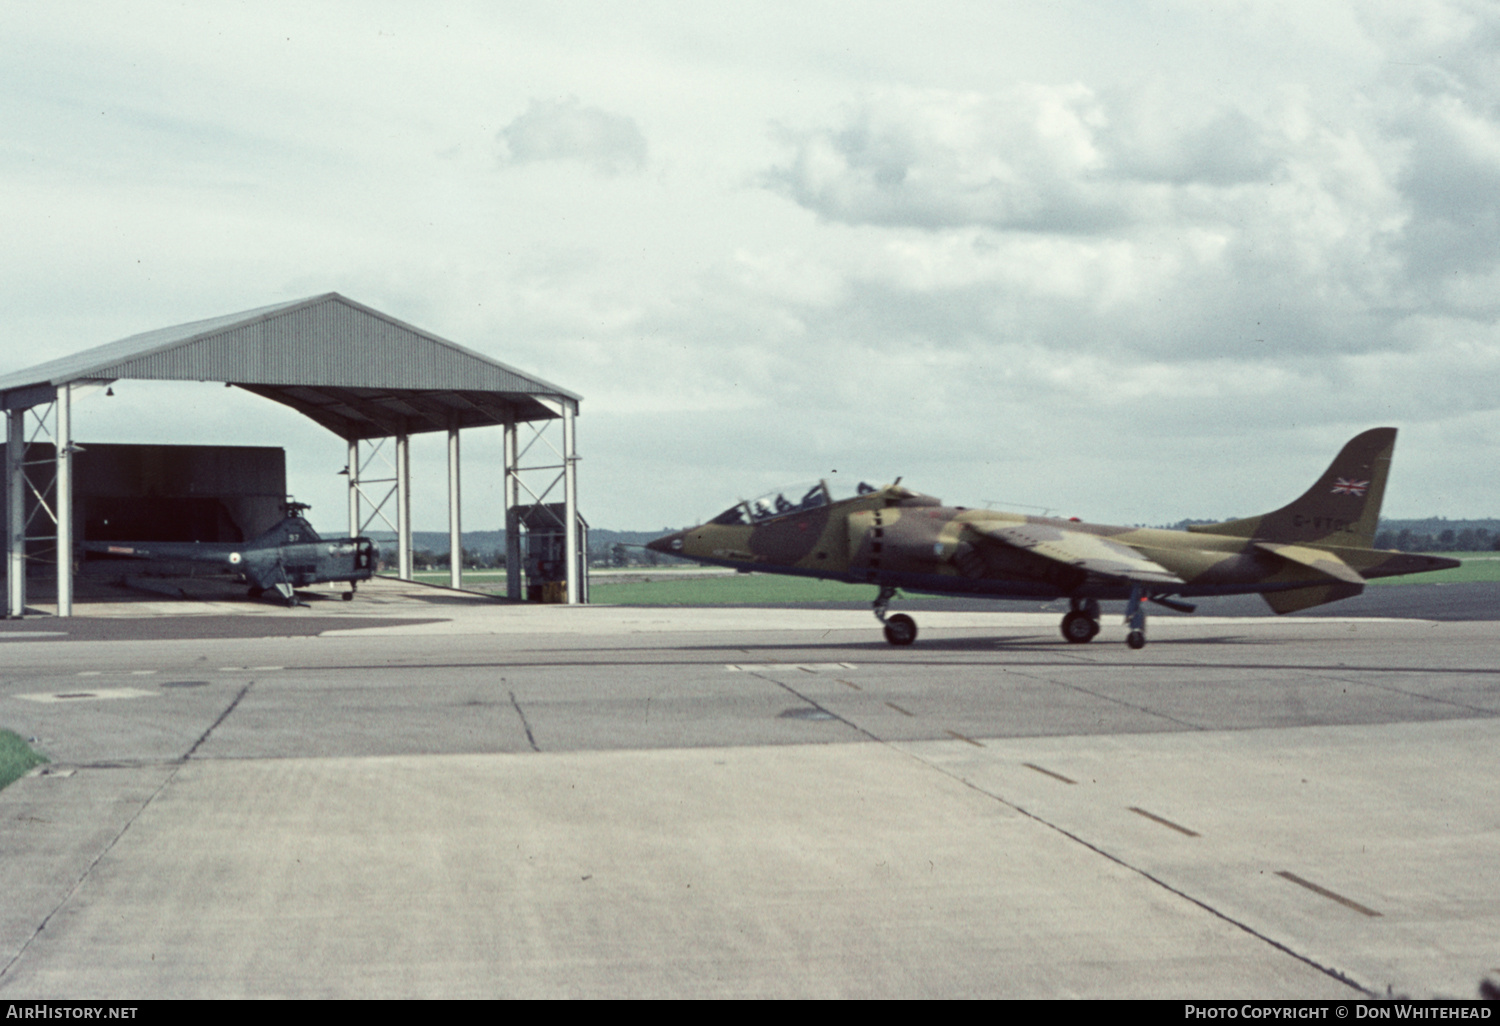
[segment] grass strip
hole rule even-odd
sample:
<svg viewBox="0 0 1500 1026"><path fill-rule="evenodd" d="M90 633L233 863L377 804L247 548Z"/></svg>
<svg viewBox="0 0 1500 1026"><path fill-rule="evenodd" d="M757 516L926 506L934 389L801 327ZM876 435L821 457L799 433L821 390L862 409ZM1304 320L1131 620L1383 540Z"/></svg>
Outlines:
<svg viewBox="0 0 1500 1026"><path fill-rule="evenodd" d="M686 577L677 581L667 576L644 581L611 582L605 575L594 575L590 584L590 600L596 604L688 606L802 604L872 602L878 589L868 584L853 584L792 576L757 573ZM1442 583L1500 582L1500 552L1446 554L1465 561L1460 568L1389 578L1380 578L1367 582L1373 586ZM466 572L465 586L473 590L504 594L505 586L504 571ZM444 584L449 580L446 574L416 574L418 579Z"/></svg>
<svg viewBox="0 0 1500 1026"><path fill-rule="evenodd" d="M1436 553L1432 554L1463 560L1463 565L1457 568L1386 578L1378 578L1368 583L1378 585L1475 583L1500 581L1500 553L1491 551L1476 553Z"/></svg>
<svg viewBox="0 0 1500 1026"><path fill-rule="evenodd" d="M32 750L20 736L10 730L0 729L0 790L28 772L34 767L49 761L46 757Z"/></svg>

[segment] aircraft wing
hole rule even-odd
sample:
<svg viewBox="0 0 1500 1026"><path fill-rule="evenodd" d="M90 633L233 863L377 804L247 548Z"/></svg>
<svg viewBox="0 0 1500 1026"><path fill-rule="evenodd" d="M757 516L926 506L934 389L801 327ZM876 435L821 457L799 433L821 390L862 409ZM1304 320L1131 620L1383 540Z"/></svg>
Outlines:
<svg viewBox="0 0 1500 1026"><path fill-rule="evenodd" d="M1150 585L1175 585L1184 583L1183 579L1129 546L1098 535L1065 529L1049 524L1026 523L1022 524L988 525L969 524L969 528L989 540L1024 550L1075 568L1108 577Z"/></svg>

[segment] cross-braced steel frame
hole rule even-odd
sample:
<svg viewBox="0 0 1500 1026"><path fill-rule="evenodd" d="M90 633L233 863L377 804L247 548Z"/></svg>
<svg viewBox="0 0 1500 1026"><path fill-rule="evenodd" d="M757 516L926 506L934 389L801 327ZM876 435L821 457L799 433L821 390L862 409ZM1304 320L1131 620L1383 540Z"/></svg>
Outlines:
<svg viewBox="0 0 1500 1026"><path fill-rule="evenodd" d="M32 397L38 401L6 410L7 581L7 616L24 616L27 602L26 573L27 563L47 561L46 542L52 541L57 584L57 616L73 615L73 550L72 405L76 392L109 383L85 381L62 385ZM521 523L517 511L523 490L539 508L561 483L563 493L564 524L567 603L587 602L585 551L580 545L576 489L576 400L539 397L558 417L539 422L509 420L505 425L504 463L507 542L507 593L511 599L523 599ZM409 436L403 434L369 440L348 440L348 510L351 535L360 536L378 519L397 535L397 576L412 579ZM448 457L451 585L462 588L459 429L456 424L448 429ZM54 452L51 459L29 459L28 452L46 440L52 441ZM517 444L522 423L530 433L523 447ZM555 443L555 425L561 425L560 445ZM537 491L538 475L551 475ZM44 524L51 526L51 533L39 533Z"/></svg>
<svg viewBox="0 0 1500 1026"><path fill-rule="evenodd" d="M27 605L27 564L52 562L56 572L56 612L61 618L73 615L73 540L72 461L76 450L71 437L72 384L59 386L52 399L27 407L6 409L7 585L6 614L11 618L24 616ZM51 458L30 458L48 441L54 450ZM51 531L40 533L43 526L50 523Z"/></svg>
<svg viewBox="0 0 1500 1026"><path fill-rule="evenodd" d="M503 456L505 480L507 595L513 599L523 599L523 529L518 512L523 494L540 507L561 484L565 521L579 525L576 490L576 403L566 399L546 401L559 417L542 421L508 421L504 426ZM396 535L398 578L412 579L409 436L399 435L388 438L348 441L349 533L359 537L378 521ZM448 430L448 483L451 587L462 588L461 490L460 430L455 426ZM572 531L565 530L567 603L587 602L586 551L579 543L577 527Z"/></svg>
<svg viewBox="0 0 1500 1026"><path fill-rule="evenodd" d="M505 425L505 480L507 593L514 599L522 596L523 523L519 513L523 491L531 505L556 522L563 539L568 604L587 602L586 545L580 544L581 525L576 500L576 405L566 400L549 403L560 415L556 420L524 422L524 426L513 421ZM563 513L560 519L551 509L546 499L561 485Z"/></svg>

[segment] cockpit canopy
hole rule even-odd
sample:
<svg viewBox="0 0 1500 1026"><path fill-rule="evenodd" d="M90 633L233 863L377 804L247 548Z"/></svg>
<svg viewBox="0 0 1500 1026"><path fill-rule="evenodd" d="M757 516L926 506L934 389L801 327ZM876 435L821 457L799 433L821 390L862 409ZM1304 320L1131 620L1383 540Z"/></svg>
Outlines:
<svg viewBox="0 0 1500 1026"><path fill-rule="evenodd" d="M738 502L709 522L724 525L740 525L757 524L773 518L807 511L860 495L872 494L880 489L863 481L859 482L851 492L848 487L835 485L832 489L826 479L773 490L753 500Z"/></svg>

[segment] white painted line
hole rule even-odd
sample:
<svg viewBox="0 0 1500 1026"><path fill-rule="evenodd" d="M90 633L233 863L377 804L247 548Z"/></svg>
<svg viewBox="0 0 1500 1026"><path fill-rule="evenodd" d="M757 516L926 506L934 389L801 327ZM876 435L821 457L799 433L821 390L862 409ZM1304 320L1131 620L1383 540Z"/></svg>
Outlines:
<svg viewBox="0 0 1500 1026"><path fill-rule="evenodd" d="M787 663L765 664L726 664L725 669L730 672L783 671L791 671L798 670L808 672L817 672L833 670L854 670L858 668L855 664L840 662L831 662L827 663Z"/></svg>
<svg viewBox="0 0 1500 1026"><path fill-rule="evenodd" d="M48 693L20 694L15 697L41 703L58 703L93 700L106 700L157 697L157 693L129 688L85 690Z"/></svg>

